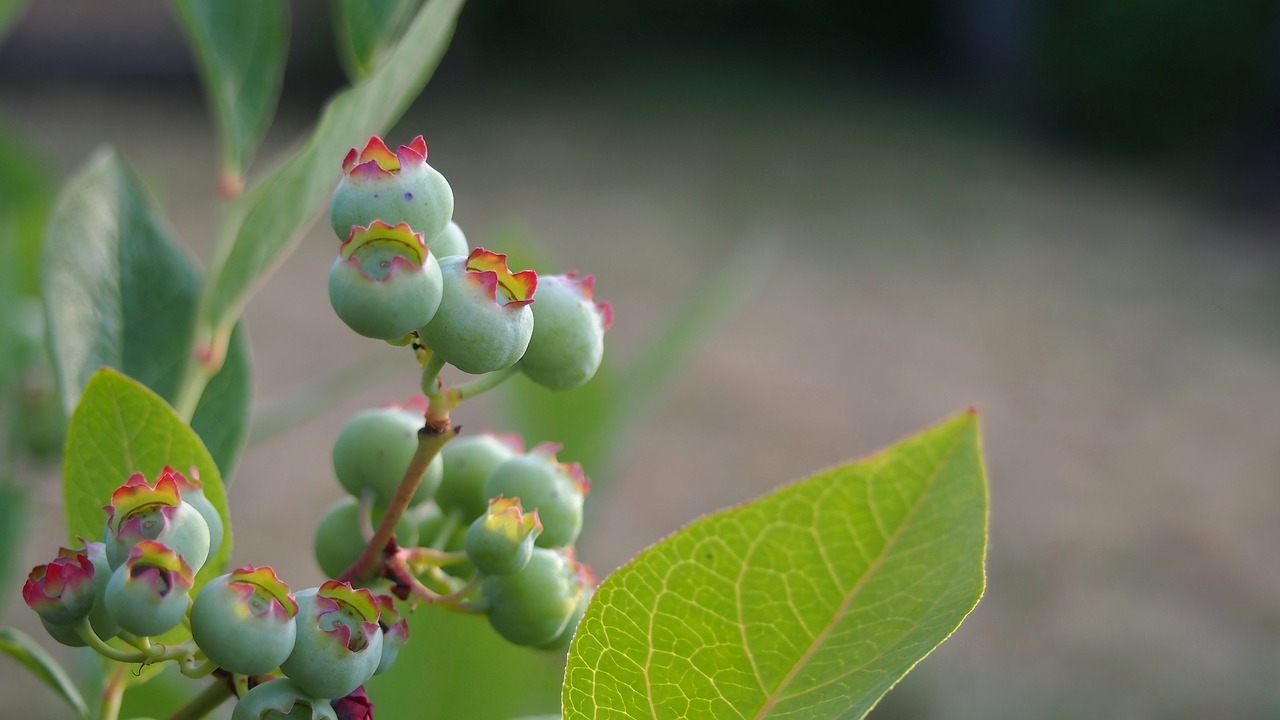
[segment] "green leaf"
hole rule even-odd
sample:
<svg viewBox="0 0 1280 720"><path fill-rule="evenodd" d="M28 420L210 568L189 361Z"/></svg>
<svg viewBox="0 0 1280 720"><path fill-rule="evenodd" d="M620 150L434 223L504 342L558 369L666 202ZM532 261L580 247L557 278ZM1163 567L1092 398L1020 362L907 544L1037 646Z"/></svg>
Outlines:
<svg viewBox="0 0 1280 720"><path fill-rule="evenodd" d="M260 280L273 269L304 234L306 227L339 180L341 160L348 149L362 146L371 134L382 132L400 116L424 86L447 47L462 0L432 0L418 14L397 46L370 75L329 101L312 136L290 160L230 205L200 310L202 339L216 345Z"/></svg>
<svg viewBox="0 0 1280 720"><path fill-rule="evenodd" d="M981 597L985 585L986 491L976 414L967 411L872 457L827 470L746 504L699 520L647 550L603 582L584 617L570 650L563 697L565 719L725 717L860 718L913 666L952 633Z"/></svg>
<svg viewBox="0 0 1280 720"><path fill-rule="evenodd" d="M0 0L0 39L3 39L11 27L19 19L29 0Z"/></svg>
<svg viewBox="0 0 1280 720"><path fill-rule="evenodd" d="M133 473L141 471L152 484L166 465L186 474L191 466L197 468L206 496L223 519L224 539L218 551L197 575L196 588L221 573L230 554L232 533L225 492L219 470L201 440L177 415L163 399L136 381L112 369L104 368L91 377L70 419L63 469L63 490L68 536L101 540L105 520L102 508L109 503L112 492Z"/></svg>
<svg viewBox="0 0 1280 720"><path fill-rule="evenodd" d="M0 651L11 657L32 672L40 681L53 690L71 706L78 718L86 719L90 717L89 710L79 691L55 659L29 636L14 628L5 627L0 629Z"/></svg>
<svg viewBox="0 0 1280 720"><path fill-rule="evenodd" d="M17 595L12 589L17 585L16 580L21 576L18 571L27 529L30 503L26 488L13 484L9 478L0 475L0 614Z"/></svg>
<svg viewBox="0 0 1280 720"><path fill-rule="evenodd" d="M423 0L332 0L335 33L341 59L349 77L357 79L366 75L380 61L387 51L398 39Z"/></svg>
<svg viewBox="0 0 1280 720"><path fill-rule="evenodd" d="M223 165L219 186L227 196L233 195L243 184L241 179L270 124L280 95L288 49L289 18L287 5L281 0L173 0L173 5L181 21L200 69L204 88L214 110L219 131Z"/></svg>
<svg viewBox="0 0 1280 720"><path fill-rule="evenodd" d="M171 401L177 394L180 376L192 349L194 311L200 282L190 262L178 248L174 234L134 173L114 151L102 150L68 182L53 209L44 244L42 289L59 392L67 412L74 408L90 375L102 366L115 367ZM201 399L194 416L197 429L203 432L219 466L229 473L233 469L247 433L251 381L247 350L238 333L228 352L227 362Z"/></svg>

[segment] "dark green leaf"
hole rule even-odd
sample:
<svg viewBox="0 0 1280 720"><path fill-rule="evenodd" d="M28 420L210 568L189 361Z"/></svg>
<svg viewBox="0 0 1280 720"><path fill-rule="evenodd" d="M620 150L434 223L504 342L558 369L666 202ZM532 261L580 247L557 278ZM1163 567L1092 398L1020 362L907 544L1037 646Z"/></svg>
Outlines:
<svg viewBox="0 0 1280 720"><path fill-rule="evenodd" d="M88 708L78 690L56 660L29 636L13 628L0 628L0 651L17 661L34 674L40 681L53 690L71 706L78 718L87 719L90 715Z"/></svg>
<svg viewBox="0 0 1280 720"><path fill-rule="evenodd" d="M397 41L423 0L332 0L335 33L340 55L349 77L356 79L363 77L375 67L392 45Z"/></svg>
<svg viewBox="0 0 1280 720"><path fill-rule="evenodd" d="M219 186L228 196L240 188L242 177L274 116L281 88L288 48L289 24L288 8L283 0L172 0L182 22L201 72L203 85L213 107L221 141L223 166Z"/></svg>
<svg viewBox="0 0 1280 720"><path fill-rule="evenodd" d="M418 14L399 43L373 72L349 89L334 97L324 109L318 127L296 155L231 205L219 239L219 252L215 258L201 307L201 339L217 343L253 290L303 235L310 221L339 180L341 160L349 148L363 146L370 135L382 132L399 117L425 85L448 44L462 0L432 0Z"/></svg>
<svg viewBox="0 0 1280 720"><path fill-rule="evenodd" d="M205 581L220 574L230 553L232 534L224 487L217 467L201 440L160 397L134 380L111 369L101 369L91 377L70 419L63 469L63 490L68 536L101 540L105 520L102 508L109 503L112 492L133 473L141 471L152 484L166 464L185 474L193 467L197 469L207 497L223 519L224 539L217 553L197 575L197 589Z"/></svg>
<svg viewBox="0 0 1280 720"><path fill-rule="evenodd" d="M89 376L102 366L116 367L168 399L174 398L192 344L195 303L199 285L196 273L174 240L174 234L136 176L115 152L101 151L66 185L53 210L43 252L43 295L60 395L68 412L74 407ZM233 344L221 373L213 379L196 410L197 426L209 434L209 445L220 468L233 469L247 431L250 381L247 355L242 340Z"/></svg>
<svg viewBox="0 0 1280 720"><path fill-rule="evenodd" d="M731 717L860 718L915 664L951 634L980 599L985 584L986 490L976 414L967 411L868 459L830 469L747 504L698 520L638 556L603 582L587 611L570 650L563 697L565 719Z"/></svg>

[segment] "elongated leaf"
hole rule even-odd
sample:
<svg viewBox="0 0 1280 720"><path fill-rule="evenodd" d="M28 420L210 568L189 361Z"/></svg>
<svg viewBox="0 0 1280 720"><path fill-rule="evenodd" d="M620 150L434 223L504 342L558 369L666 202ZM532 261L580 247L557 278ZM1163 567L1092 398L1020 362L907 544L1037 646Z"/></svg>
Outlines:
<svg viewBox="0 0 1280 720"><path fill-rule="evenodd" d="M28 514L30 504L26 488L13 484L10 478L0 476L0 614L17 596L15 589L19 576L18 567L26 535Z"/></svg>
<svg viewBox="0 0 1280 720"><path fill-rule="evenodd" d="M448 44L462 0L432 0L418 14L397 46L370 75L329 101L313 134L295 156L232 204L219 238L219 254L215 259L200 311L203 339L217 343L260 280L276 266L299 239L339 179L341 160L349 148L362 146L370 135L382 132L400 116L425 85Z"/></svg>
<svg viewBox="0 0 1280 720"><path fill-rule="evenodd" d="M68 536L101 540L105 519L102 507L110 502L111 493L133 473L141 471L152 484L166 464L185 474L193 466L198 470L205 494L223 520L224 536L219 550L197 575L197 589L205 581L220 574L230 554L232 534L225 492L219 471L200 439L159 396L132 379L112 369L102 369L91 377L70 419L63 469L63 492Z"/></svg>
<svg viewBox="0 0 1280 720"><path fill-rule="evenodd" d="M830 469L750 503L703 518L647 550L604 581L584 617L570 650L563 697L565 719L729 717L860 718L915 664L952 633L981 597L985 581L986 495L976 416L970 411L865 460Z"/></svg>
<svg viewBox="0 0 1280 720"><path fill-rule="evenodd" d="M184 366L192 350L194 312L199 283L192 265L178 248L174 234L134 173L114 151L102 150L64 187L51 215L43 251L42 289L59 390L66 411L73 409L89 376L102 366L115 367L170 400L176 395ZM237 333L222 370L212 381L196 409L195 425L205 436L220 468L233 469L247 433L251 381L247 349Z"/></svg>
<svg viewBox="0 0 1280 720"><path fill-rule="evenodd" d="M288 47L289 25L288 7L282 0L172 0L190 43L201 72L203 85L213 107L220 137L223 165L219 187L229 196L242 186L241 179L274 116L282 84Z"/></svg>
<svg viewBox="0 0 1280 720"><path fill-rule="evenodd" d="M399 38L418 7L422 4L422 0L332 0L335 34L343 64L350 78L355 79L363 77L376 65Z"/></svg>
<svg viewBox="0 0 1280 720"><path fill-rule="evenodd" d="M71 706L78 718L87 719L90 715L89 710L77 688L54 658L29 636L14 628L5 627L0 629L0 651L9 656L31 671L40 681L53 690Z"/></svg>

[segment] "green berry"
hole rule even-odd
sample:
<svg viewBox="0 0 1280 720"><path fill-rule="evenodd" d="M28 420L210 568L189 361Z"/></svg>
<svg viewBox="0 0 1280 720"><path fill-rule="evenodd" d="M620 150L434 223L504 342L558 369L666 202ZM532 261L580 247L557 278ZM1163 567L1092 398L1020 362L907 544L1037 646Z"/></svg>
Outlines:
<svg viewBox="0 0 1280 720"><path fill-rule="evenodd" d="M582 591L577 605L565 626L557 636L548 642L541 643L536 646L540 649L552 651L563 651L567 650L594 594L597 583L594 576L586 565L577 562L578 578Z"/></svg>
<svg viewBox="0 0 1280 720"><path fill-rule="evenodd" d="M458 514L462 521L469 523L484 513L490 496L485 493L485 482L490 473L502 463L523 452L523 442L515 434L497 435L490 432L477 435L465 435L449 442L441 450L443 478L435 497L437 503L445 514Z"/></svg>
<svg viewBox="0 0 1280 720"><path fill-rule="evenodd" d="M316 527L313 548L317 563L327 577L336 578L357 559L366 542L361 528L360 503L354 498L347 496L332 504L322 516ZM407 514L402 516L395 529L395 540L401 547L412 547L418 543L418 530L414 519ZM384 512L375 508L370 523L376 528Z"/></svg>
<svg viewBox="0 0 1280 720"><path fill-rule="evenodd" d="M423 342L448 363L467 373L479 374L504 369L518 361L524 353L533 331L534 319L530 308L537 285L537 275L530 270L512 274L507 267L506 256L477 248L468 256L444 257L439 263L444 280L444 293L435 317L418 331Z"/></svg>
<svg viewBox="0 0 1280 720"><path fill-rule="evenodd" d="M287 658L292 650L296 635L295 617L299 608L287 585L278 579L271 568L247 566L211 580L201 589L192 606L190 616L192 636L206 656L226 671L246 675L259 675L271 672Z"/></svg>
<svg viewBox="0 0 1280 720"><path fill-rule="evenodd" d="M540 275L537 301L531 306L534 316L534 331L521 363L521 371L535 382L554 390L564 390L578 387L592 378L600 366L603 355L603 335L612 323L612 311L608 303L595 303L592 299L594 279L589 275L579 279L573 271L562 275Z"/></svg>
<svg viewBox="0 0 1280 720"><path fill-rule="evenodd" d="M176 552L195 573L204 565L210 553L210 539L209 528L200 513L191 505L182 501L177 480L181 475L166 465L153 487L148 485L142 473L136 473L112 493L111 504L107 506L107 520L104 532L107 558L112 568L119 568L129 555L131 550L139 541L148 540L160 543Z"/></svg>
<svg viewBox="0 0 1280 720"><path fill-rule="evenodd" d="M488 608L488 617L493 628L507 640L518 645L535 646L554 641L565 628L577 608L582 590L577 571L564 552L536 547L527 565L515 574L487 577L483 583L483 596Z"/></svg>
<svg viewBox="0 0 1280 720"><path fill-rule="evenodd" d="M525 566L532 554L534 542L542 530L537 511L527 514L523 512L518 498L504 498L500 496L493 499L486 514L476 519L467 530L465 537L465 549L469 558L479 571L489 575L503 575L517 572Z"/></svg>
<svg viewBox="0 0 1280 720"><path fill-rule="evenodd" d="M395 407L363 411L355 416L343 427L333 445L332 454L334 469L340 484L353 496L360 497L366 489L373 491L375 505L385 508L391 501L418 447L418 430L424 425L422 416ZM415 505L432 497L440 485L443 467L442 461L437 457L428 466L410 504Z"/></svg>
<svg viewBox="0 0 1280 720"><path fill-rule="evenodd" d="M23 591L24 600L44 621L56 626L66 626L75 624L88 617L95 604L95 566L86 553L60 553L52 562L33 568L24 584Z"/></svg>
<svg viewBox="0 0 1280 720"><path fill-rule="evenodd" d="M278 678L258 685L238 700L232 714L232 720L339 720L328 699L313 698L289 678Z"/></svg>
<svg viewBox="0 0 1280 720"><path fill-rule="evenodd" d="M292 652L280 666L281 670L305 692L317 698L336 698L346 695L364 683L372 676L382 657L382 633L378 623L379 611L371 593L364 589L354 589L347 583L330 580L318 587L302 591L296 594L299 610L296 618L297 634Z"/></svg>
<svg viewBox="0 0 1280 720"><path fill-rule="evenodd" d="M405 223L393 226L375 219L366 227L358 225L353 227L330 271L328 282L328 293L334 311L351 329L363 336L386 340L399 339L431 320L439 306L443 290L441 272L435 256L429 251L421 233L415 232Z"/></svg>
<svg viewBox="0 0 1280 720"><path fill-rule="evenodd" d="M442 175L426 163L427 149L423 137L419 136L407 146L401 146L394 155L380 138L372 136L362 151L350 150L343 162L343 176L335 190L329 208L331 226L338 238L345 239L353 226L367 226L376 219L391 225L406 223L426 238L434 238L443 231L452 216L454 201L452 189Z"/></svg>
<svg viewBox="0 0 1280 720"><path fill-rule="evenodd" d="M182 501L192 506L204 519L209 532L209 557L215 555L221 547L224 534L222 518L206 496L202 484L199 479L197 467L191 466L187 477L180 473L174 472Z"/></svg>
<svg viewBox="0 0 1280 720"><path fill-rule="evenodd" d="M438 258L460 255L464 256L469 254L469 248L464 233L458 225L451 220L442 232L427 244L432 253Z"/></svg>
<svg viewBox="0 0 1280 720"><path fill-rule="evenodd" d="M540 547L565 547L576 540L582 529L584 496L590 486L578 463L558 463L555 457L557 445L540 445L528 453L508 460L494 469L485 482L485 494L490 496L518 497L524 509L537 511L543 530L535 542Z"/></svg>
<svg viewBox="0 0 1280 720"><path fill-rule="evenodd" d="M110 579L104 594L106 606L112 617L124 631L141 636L159 635L177 626L186 614L189 596L195 574L180 556L162 544L144 539L134 546L125 562L116 569Z"/></svg>

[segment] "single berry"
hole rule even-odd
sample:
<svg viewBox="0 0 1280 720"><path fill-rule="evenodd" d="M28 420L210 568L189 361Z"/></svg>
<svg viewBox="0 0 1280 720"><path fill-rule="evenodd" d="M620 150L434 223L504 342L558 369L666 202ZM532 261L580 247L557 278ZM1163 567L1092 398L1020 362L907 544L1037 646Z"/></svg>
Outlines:
<svg viewBox="0 0 1280 720"><path fill-rule="evenodd" d="M333 503L322 516L316 527L313 548L317 563L327 577L336 578L357 559L366 542L362 531L359 500L348 496ZM394 533L397 545L411 547L418 543L418 530L416 522L405 514L397 524ZM372 526L376 528L384 512L375 508L370 519Z"/></svg>
<svg viewBox="0 0 1280 720"><path fill-rule="evenodd" d="M187 503L197 510L205 522L209 532L209 557L214 557L221 547L224 535L224 529L222 519L210 500L206 497L203 486L199 479L198 469L193 465L186 476L179 473L174 473L182 501Z"/></svg>
<svg viewBox="0 0 1280 720"><path fill-rule="evenodd" d="M232 720L339 720L329 700L313 697L288 678L277 678L255 686L237 702L232 714Z"/></svg>
<svg viewBox="0 0 1280 720"><path fill-rule="evenodd" d="M465 235L459 226L451 220L442 232L428 243L433 254L438 258L469 254L469 248Z"/></svg>
<svg viewBox="0 0 1280 720"><path fill-rule="evenodd" d="M564 547L576 541L582 527L584 497L590 486L578 463L559 463L554 455L560 446L552 444L541 444L528 453L509 459L494 469L485 482L485 493L490 497L503 496L520 498L522 507L528 510L536 510L544 530L537 538L536 543L539 547Z"/></svg>
<svg viewBox="0 0 1280 720"><path fill-rule="evenodd" d="M379 611L371 593L365 589L354 589L347 583L330 580L318 587L302 591L296 595L299 607L297 618L297 634L293 650L279 668L307 693L315 697L334 698L344 696L363 684L372 676L382 657L382 633L378 623Z"/></svg>
<svg viewBox="0 0 1280 720"><path fill-rule="evenodd" d="M593 276L578 277L574 271L561 275L540 275L537 302L531 306L534 316L534 331L521 363L521 369L531 380L552 390L564 390L578 387L592 378L600 366L603 355L603 335L612 323L612 310L608 303L595 303L592 299L594 284Z"/></svg>
<svg viewBox="0 0 1280 720"><path fill-rule="evenodd" d="M364 686L361 686L344 696L331 701L331 705L337 716L337 720L374 720L373 705L368 696Z"/></svg>
<svg viewBox="0 0 1280 720"><path fill-rule="evenodd" d="M452 216L454 204L453 192L445 178L426 162L427 148L422 136L418 136L407 146L402 146L393 154L379 137L371 137L362 151L350 150L342 162L343 176L333 194L329 209L331 226L339 239L347 238L353 226L367 226L376 219L391 225L406 223L426 238L434 238L443 231Z"/></svg>
<svg viewBox="0 0 1280 720"><path fill-rule="evenodd" d="M32 568L21 592L25 602L47 623L57 626L70 626L88 617L95 604L95 566L86 553L59 554L52 562Z"/></svg>
<svg viewBox="0 0 1280 720"><path fill-rule="evenodd" d="M88 557L94 568L93 578L94 598L93 606L88 616L93 631L98 637L105 640L116 636L121 629L108 611L105 600L105 591L113 572L106 558L104 543L98 542L86 542L83 538L79 538L80 546L76 548L59 548L59 556L72 557L83 555ZM74 627L53 625L42 617L42 624L54 639L63 644L73 647L81 647L86 645Z"/></svg>
<svg viewBox="0 0 1280 720"><path fill-rule="evenodd" d="M537 274L528 270L512 274L506 265L506 256L477 248L468 256L450 256L439 261L444 280L443 298L434 318L417 331L423 342L446 361L464 372L476 374L504 369L519 361L526 349L533 331L534 320L531 308L537 285Z"/></svg>
<svg viewBox="0 0 1280 720"><path fill-rule="evenodd" d="M134 546L125 562L114 571L105 592L105 602L110 613L123 630L139 636L159 635L175 627L185 616L195 574L181 556L158 542L143 540Z"/></svg>
<svg viewBox="0 0 1280 720"><path fill-rule="evenodd" d="M395 406L360 412L344 425L333 445L332 456L335 473L343 488L355 497L361 497L366 489L373 491L375 505L385 507L390 503L418 447L418 431L423 425L423 417ZM443 464L438 456L428 466L410 504L415 505L432 497L441 483Z"/></svg>
<svg viewBox="0 0 1280 720"><path fill-rule="evenodd" d="M249 675L266 674L278 667L292 652L296 634L295 617L299 608L287 585L278 579L271 567L254 568L251 564L211 580L201 589L192 606L190 616L192 637L209 659L228 672Z"/></svg>
<svg viewBox="0 0 1280 720"><path fill-rule="evenodd" d="M523 513L519 498L505 498L498 496L490 501L488 511L472 523L465 534L465 549L468 556L479 571L489 575L503 575L517 572L527 564L532 554L534 542L542 530L537 511Z"/></svg>
<svg viewBox="0 0 1280 720"><path fill-rule="evenodd" d="M566 624L557 637L547 642L536 645L540 649L554 651L562 651L567 650L591 600L598 584L597 580L589 567L570 558L570 562L574 565L578 575L578 581L582 589L577 606Z"/></svg>
<svg viewBox="0 0 1280 720"><path fill-rule="evenodd" d="M118 568L126 560L135 544L143 540L155 541L173 550L195 574L203 566L209 556L210 546L209 528L198 510L181 500L177 479L182 475L166 465L153 487L148 485L143 473L135 473L121 486L113 492L110 505L106 506L107 518L105 532L106 556L112 568Z"/></svg>
<svg viewBox="0 0 1280 720"><path fill-rule="evenodd" d="M527 565L517 573L487 577L483 583L483 595L492 627L508 641L518 645L537 646L555 640L565 628L577 607L583 590L577 571L570 559L561 551L536 547Z"/></svg>
<svg viewBox="0 0 1280 720"><path fill-rule="evenodd" d="M501 464L524 451L524 445L519 436L512 434L497 435L492 433L484 433L479 435L465 435L449 442L441 450L443 478L435 497L437 503L445 514L458 514L461 520L468 523L485 512L489 496L485 491L485 482L490 473ZM423 540L429 540L429 536L423 535Z"/></svg>
<svg viewBox="0 0 1280 720"><path fill-rule="evenodd" d="M435 256L429 251L421 233L414 232L406 222L393 226L374 219L368 226L353 226L329 272L328 293L334 312L354 331L363 336L386 340L397 340L431 320L440 304L443 288L441 272Z"/></svg>

